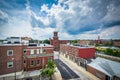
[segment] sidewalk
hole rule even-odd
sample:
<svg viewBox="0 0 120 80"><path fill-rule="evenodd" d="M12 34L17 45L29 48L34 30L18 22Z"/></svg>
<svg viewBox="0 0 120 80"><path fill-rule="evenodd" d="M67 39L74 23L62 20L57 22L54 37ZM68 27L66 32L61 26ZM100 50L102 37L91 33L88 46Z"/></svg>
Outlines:
<svg viewBox="0 0 120 80"><path fill-rule="evenodd" d="M18 79L29 77L39 76L40 74L40 70L35 70L33 71L23 72L22 75L17 76L17 80Z"/></svg>
<svg viewBox="0 0 120 80"><path fill-rule="evenodd" d="M40 70L36 70L32 71L23 72L19 75L16 75L16 79L19 80L25 80L27 78L32 78L32 80L40 80L39 76L40 74ZM57 68L55 69L56 71L53 76L52 75L53 80L62 80L61 74L60 73L58 69ZM0 80L14 80L15 78L14 74L13 72L13 76L11 76L1 77Z"/></svg>
<svg viewBox="0 0 120 80"><path fill-rule="evenodd" d="M61 74L58 69L58 68L55 69L56 71L52 77L53 80L62 80L62 78Z"/></svg>
<svg viewBox="0 0 120 80"><path fill-rule="evenodd" d="M70 60L69 60L62 55L60 55L59 59L64 62L68 67L69 65L69 69L70 67L73 71L74 70L75 73L79 76L80 76L81 80L101 80L95 76L87 71L81 67L79 66L75 63Z"/></svg>

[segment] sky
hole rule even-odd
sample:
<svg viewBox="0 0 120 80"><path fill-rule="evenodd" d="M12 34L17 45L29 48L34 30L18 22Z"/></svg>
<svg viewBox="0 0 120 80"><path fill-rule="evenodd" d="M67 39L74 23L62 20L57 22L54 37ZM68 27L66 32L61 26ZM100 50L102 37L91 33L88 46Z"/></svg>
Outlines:
<svg viewBox="0 0 120 80"><path fill-rule="evenodd" d="M120 39L120 0L0 0L0 39L4 39L7 37L22 37L26 36L31 37L34 39L42 40L51 38L53 37L53 33L54 31L58 31L59 37L59 39L69 40L78 39L96 39L98 38L98 34L101 38L102 39Z"/></svg>

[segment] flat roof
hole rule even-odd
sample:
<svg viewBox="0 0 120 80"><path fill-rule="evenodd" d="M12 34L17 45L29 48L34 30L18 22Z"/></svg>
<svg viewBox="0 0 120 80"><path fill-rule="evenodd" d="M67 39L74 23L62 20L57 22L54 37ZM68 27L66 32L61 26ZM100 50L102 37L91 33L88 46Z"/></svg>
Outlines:
<svg viewBox="0 0 120 80"><path fill-rule="evenodd" d="M22 44L0 44L0 46L20 46L24 44Z"/></svg>
<svg viewBox="0 0 120 80"><path fill-rule="evenodd" d="M28 48L32 48L41 47L53 47L53 45L47 44L41 44L37 45L39 44L34 45L34 43L32 47L32 45L30 46L28 46Z"/></svg>
<svg viewBox="0 0 120 80"><path fill-rule="evenodd" d="M94 46L84 45L70 45L72 44L68 45L70 44L66 45L69 46L79 48L94 48Z"/></svg>

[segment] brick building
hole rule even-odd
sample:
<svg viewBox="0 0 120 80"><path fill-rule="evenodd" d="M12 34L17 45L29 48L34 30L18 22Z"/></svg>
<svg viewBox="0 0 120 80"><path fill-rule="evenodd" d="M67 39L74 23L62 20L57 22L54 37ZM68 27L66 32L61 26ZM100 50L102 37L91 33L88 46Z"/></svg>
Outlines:
<svg viewBox="0 0 120 80"><path fill-rule="evenodd" d="M120 68L120 63L113 61L98 57L94 60L94 61L87 65L87 71L88 71L93 74L99 78L101 79L99 80L120 80L120 70L119 72Z"/></svg>
<svg viewBox="0 0 120 80"><path fill-rule="evenodd" d="M1 44L0 47L0 77L3 77L7 75L11 76L15 75L12 73L16 73L16 75L18 75L22 73L24 71L26 71L39 69L45 68L44 67L48 61L49 60L54 58L53 51L53 47L52 45L42 44L38 45L34 44L27 45L21 44Z"/></svg>
<svg viewBox="0 0 120 80"><path fill-rule="evenodd" d="M78 44L84 45L88 45L92 42L89 40L78 40Z"/></svg>
<svg viewBox="0 0 120 80"><path fill-rule="evenodd" d="M60 44L64 44L71 43L73 41L71 40L59 40L58 34L59 33L55 31L54 34L53 38L51 39L50 37L50 44L54 46L54 50L57 51L61 50L60 49Z"/></svg>
<svg viewBox="0 0 120 80"><path fill-rule="evenodd" d="M2 44L4 45L0 45L0 75L10 73L17 72L21 72L23 68L23 64L22 66L23 62L23 45L19 44Z"/></svg>
<svg viewBox="0 0 120 80"><path fill-rule="evenodd" d="M85 67L86 67L86 64L87 60L91 59L95 57L95 48L93 47L83 46L78 44L77 46L62 44L60 46L60 53L62 54L67 58L75 62L79 65Z"/></svg>
<svg viewBox="0 0 120 80"><path fill-rule="evenodd" d="M120 47L120 40L113 40L113 45L116 46Z"/></svg>
<svg viewBox="0 0 120 80"><path fill-rule="evenodd" d="M44 68L44 67L48 61L49 59L53 59L54 56L53 51L53 46L49 45L41 44L38 46L29 46L25 49L24 50L24 56L25 54L24 59L24 69L25 71L32 70L40 69Z"/></svg>
<svg viewBox="0 0 120 80"><path fill-rule="evenodd" d="M82 46L76 46L63 44L61 45L60 46L60 52L61 52L67 56L68 55L70 57L78 57L86 59L90 58L94 58L95 56L95 48L94 47Z"/></svg>

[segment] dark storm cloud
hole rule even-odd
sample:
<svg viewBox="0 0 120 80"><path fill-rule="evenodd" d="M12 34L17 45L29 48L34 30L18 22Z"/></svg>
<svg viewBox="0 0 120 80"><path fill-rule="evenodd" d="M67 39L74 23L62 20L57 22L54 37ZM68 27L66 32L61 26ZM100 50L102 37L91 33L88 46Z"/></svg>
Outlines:
<svg viewBox="0 0 120 80"><path fill-rule="evenodd" d="M116 21L114 22L104 23L103 27L106 28L117 26L120 26L120 21Z"/></svg>

